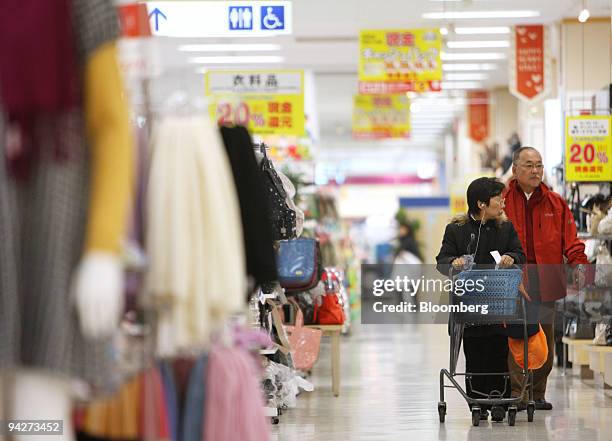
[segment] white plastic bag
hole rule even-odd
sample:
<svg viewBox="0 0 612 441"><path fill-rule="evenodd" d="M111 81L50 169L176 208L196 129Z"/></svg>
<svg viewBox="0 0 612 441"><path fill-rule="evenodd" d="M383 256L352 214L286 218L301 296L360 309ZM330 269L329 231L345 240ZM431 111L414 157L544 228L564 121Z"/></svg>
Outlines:
<svg viewBox="0 0 612 441"><path fill-rule="evenodd" d="M595 281L595 285L599 287L612 287L612 257L606 245L603 244L598 247L596 262Z"/></svg>
<svg viewBox="0 0 612 441"><path fill-rule="evenodd" d="M596 325L595 332L595 337L593 341L594 346L595 345L600 345L605 346L606 344L606 333L608 325L604 323L599 323Z"/></svg>

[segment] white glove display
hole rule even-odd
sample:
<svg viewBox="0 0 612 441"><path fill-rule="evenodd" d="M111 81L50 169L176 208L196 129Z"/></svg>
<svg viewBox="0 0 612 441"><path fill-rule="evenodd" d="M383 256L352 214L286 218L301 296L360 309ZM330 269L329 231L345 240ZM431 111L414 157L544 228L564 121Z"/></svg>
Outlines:
<svg viewBox="0 0 612 441"><path fill-rule="evenodd" d="M75 272L72 284L72 289L81 328L85 337L92 339L110 337L118 327L124 306L124 274L120 258L113 254L101 252L92 252L84 255Z"/></svg>

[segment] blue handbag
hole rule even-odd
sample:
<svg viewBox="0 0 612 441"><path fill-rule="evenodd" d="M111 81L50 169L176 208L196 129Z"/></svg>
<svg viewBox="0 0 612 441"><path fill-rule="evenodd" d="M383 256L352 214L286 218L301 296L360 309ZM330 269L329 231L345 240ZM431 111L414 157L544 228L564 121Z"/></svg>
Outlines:
<svg viewBox="0 0 612 441"><path fill-rule="evenodd" d="M307 238L302 238L291 240L280 240L276 257L279 282L282 287L289 291L304 291L310 289L318 283L318 262L317 243L315 239Z"/></svg>

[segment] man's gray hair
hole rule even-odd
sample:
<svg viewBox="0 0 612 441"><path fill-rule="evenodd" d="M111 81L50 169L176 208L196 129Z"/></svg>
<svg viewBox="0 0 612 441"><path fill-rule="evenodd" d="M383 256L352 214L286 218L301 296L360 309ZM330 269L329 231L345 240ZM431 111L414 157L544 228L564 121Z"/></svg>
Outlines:
<svg viewBox="0 0 612 441"><path fill-rule="evenodd" d="M519 148L513 153L512 161L514 165L518 164L518 161L520 156L522 152L529 150L535 151L535 152L539 153L539 151L533 147L528 146L524 146Z"/></svg>

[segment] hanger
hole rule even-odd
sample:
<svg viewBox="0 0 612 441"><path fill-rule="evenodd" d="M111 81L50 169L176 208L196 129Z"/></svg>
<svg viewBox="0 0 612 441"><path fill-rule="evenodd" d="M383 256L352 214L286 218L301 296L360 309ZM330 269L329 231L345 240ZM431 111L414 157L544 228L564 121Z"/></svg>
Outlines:
<svg viewBox="0 0 612 441"><path fill-rule="evenodd" d="M185 116L207 114L208 110L208 103L205 97L197 96L190 96L185 90L181 89L172 94L163 104L162 109L162 113L169 115Z"/></svg>

